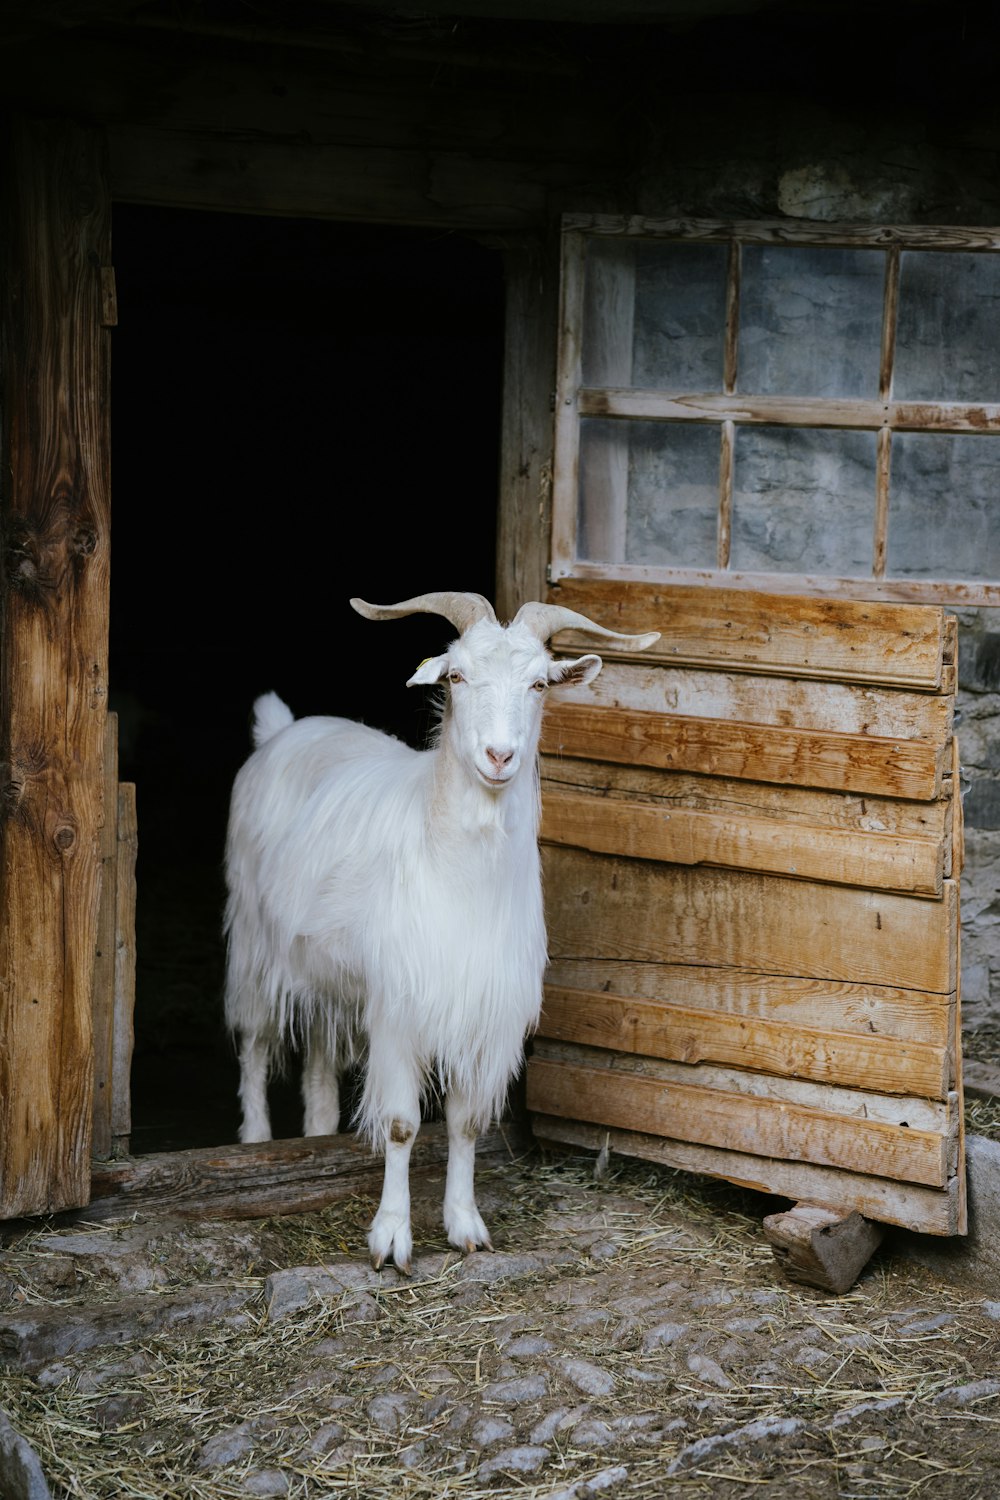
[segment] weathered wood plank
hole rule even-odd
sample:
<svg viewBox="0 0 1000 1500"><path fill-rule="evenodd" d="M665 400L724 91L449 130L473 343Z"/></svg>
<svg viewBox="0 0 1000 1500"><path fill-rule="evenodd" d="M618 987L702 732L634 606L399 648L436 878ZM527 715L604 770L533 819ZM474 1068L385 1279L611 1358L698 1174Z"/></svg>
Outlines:
<svg viewBox="0 0 1000 1500"><path fill-rule="evenodd" d="M621 1156L653 1161L668 1167L726 1180L747 1189L794 1199L805 1198L858 1212L881 1222L939 1236L967 1233L964 1176L952 1176L943 1190L897 1182L883 1177L867 1176L804 1162L785 1161L656 1136L644 1131L622 1130L537 1112L530 1118L533 1135L542 1146L574 1146L598 1152L604 1149Z"/></svg>
<svg viewBox="0 0 1000 1500"><path fill-rule="evenodd" d="M0 880L0 1216L48 1212L88 1201L92 1121L92 992L100 882L104 736L107 696L110 331L102 327L101 266L110 263L110 204L101 134L67 122L14 120L5 134L8 152L0 179L0 233L3 237L2 302L5 546L0 665L0 760L6 767Z"/></svg>
<svg viewBox="0 0 1000 1500"><path fill-rule="evenodd" d="M818 222L799 219L722 220L682 217L623 215L575 211L562 214L561 224L566 233L588 232L611 236L654 236L684 240L691 239L725 243L734 238L746 244L872 246L938 250L953 249L1000 249L1000 233L991 228L932 225L890 225L879 223L876 228L852 222Z"/></svg>
<svg viewBox="0 0 1000 1500"><path fill-rule="evenodd" d="M116 885L115 985L114 996L113 1065L113 1087L111 1117L112 1155L119 1156L127 1153L131 1128L131 1069L133 1050L136 971L136 867L138 847L136 788L132 783L120 783L118 789L118 865Z"/></svg>
<svg viewBox="0 0 1000 1500"><path fill-rule="evenodd" d="M726 818L750 816L784 824L800 823L808 828L829 828L870 835L884 835L952 844L954 836L952 813L952 775L944 778L941 797L929 803L746 781L736 779L542 754L540 761L542 792L583 791L626 798L632 803L645 803L667 813L678 807Z"/></svg>
<svg viewBox="0 0 1000 1500"><path fill-rule="evenodd" d="M528 1111L574 1119L625 1130L635 1130L723 1149L815 1164L941 1188L949 1176L949 1143L939 1134L871 1120L858 1120L768 1097L742 1096L601 1068L531 1057L526 1070Z"/></svg>
<svg viewBox="0 0 1000 1500"><path fill-rule="evenodd" d="M667 865L545 845L542 849L550 955L555 959L600 957L637 962L659 962L740 969L951 994L956 988L957 887L945 880L941 902L744 872Z"/></svg>
<svg viewBox="0 0 1000 1500"><path fill-rule="evenodd" d="M552 599L620 632L661 631L661 639L644 654L644 659L739 670L910 687L933 692L940 691L944 637L944 610L935 607L766 594L689 585L669 588L623 581L567 578L549 591ZM554 639L561 646L584 639L569 632Z"/></svg>
<svg viewBox="0 0 1000 1500"><path fill-rule="evenodd" d="M703 718L836 732L944 744L952 734L953 702L949 696L840 683L730 671L658 666L634 659L626 663L607 659L600 675L586 688L561 687L549 707L551 712L557 702ZM602 646L601 657L611 658Z"/></svg>
<svg viewBox="0 0 1000 1500"><path fill-rule="evenodd" d="M950 746L922 741L757 724L606 707L554 702L546 712L541 747L546 753L790 785L841 790L850 793L928 801L939 797L945 765L950 765Z"/></svg>
<svg viewBox="0 0 1000 1500"><path fill-rule="evenodd" d="M101 890L94 964L92 1029L94 1062L92 1152L94 1159L105 1159L111 1155L115 1004L115 979L118 852L118 723L116 713L107 713L104 758L104 820L101 835Z"/></svg>
<svg viewBox="0 0 1000 1500"><path fill-rule="evenodd" d="M552 960L546 974L548 985L590 992L608 992L717 1013L774 1021L791 1028L802 1026L869 1037L885 1037L946 1050L951 1045L956 1011L956 995L913 991L885 985L855 984L747 971L723 967L662 963L635 963L596 958Z"/></svg>
<svg viewBox="0 0 1000 1500"><path fill-rule="evenodd" d="M711 1062L680 1063L666 1059L535 1037L531 1047L533 1059L562 1062L620 1075L641 1076L671 1086L694 1087L739 1098L762 1098L832 1115L933 1133L953 1142L957 1134L959 1114L955 1095L950 1092L944 1099L932 1099L909 1094L903 1096L785 1076Z"/></svg>
<svg viewBox="0 0 1000 1500"><path fill-rule="evenodd" d="M952 1082L948 1054L939 1046L878 1036L853 1034L680 1006L669 1003L602 992L586 992L546 985L538 1036L689 1064L712 1062L842 1086L945 1100Z"/></svg>
<svg viewBox="0 0 1000 1500"><path fill-rule="evenodd" d="M669 811L640 804L548 789L543 799L541 837L549 843L574 846L594 852L665 861L688 866L706 864L935 897L942 891L944 847L942 842L807 827L745 816L741 819L723 819L714 814L680 808Z"/></svg>

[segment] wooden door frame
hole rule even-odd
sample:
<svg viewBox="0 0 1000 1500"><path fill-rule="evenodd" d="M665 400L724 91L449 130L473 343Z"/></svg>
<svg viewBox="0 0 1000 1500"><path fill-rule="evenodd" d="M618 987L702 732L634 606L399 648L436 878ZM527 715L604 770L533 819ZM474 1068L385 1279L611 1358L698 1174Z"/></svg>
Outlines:
<svg viewBox="0 0 1000 1500"><path fill-rule="evenodd" d="M91 1184L93 970L99 898L108 674L110 479L110 335L106 305L110 258L110 196L104 132L68 121L13 118L6 121L1 210L3 263L0 323L3 416L3 569L0 578L0 758L4 765L0 853L0 1218L37 1214L88 1203Z"/></svg>

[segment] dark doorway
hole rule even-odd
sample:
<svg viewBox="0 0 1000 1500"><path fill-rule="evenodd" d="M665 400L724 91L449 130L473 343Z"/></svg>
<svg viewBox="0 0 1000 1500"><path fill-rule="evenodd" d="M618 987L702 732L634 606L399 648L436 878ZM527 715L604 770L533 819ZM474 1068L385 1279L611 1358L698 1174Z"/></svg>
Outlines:
<svg viewBox="0 0 1000 1500"><path fill-rule="evenodd" d="M430 615L381 625L363 621L348 605L353 594L384 603L431 589L494 590L503 315L500 255L460 235L116 205L113 228L119 313L112 368L113 517L110 683L120 728L120 776L136 783L139 826L137 948L132 1150L136 1153L234 1141L238 1124L237 1069L221 1020L223 845L231 779L248 752L253 697L274 688L297 714L330 713L358 717L419 745L432 723L425 690L404 687L419 660L441 649L451 627ZM295 1135L302 1130L295 1079L274 1089L274 1134Z"/></svg>

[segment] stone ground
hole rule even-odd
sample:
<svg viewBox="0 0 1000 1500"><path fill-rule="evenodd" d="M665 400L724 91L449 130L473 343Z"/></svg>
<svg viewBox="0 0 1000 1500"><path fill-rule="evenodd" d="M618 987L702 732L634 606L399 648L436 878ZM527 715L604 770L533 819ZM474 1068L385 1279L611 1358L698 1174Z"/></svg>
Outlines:
<svg viewBox="0 0 1000 1500"><path fill-rule="evenodd" d="M35 1230L7 1245L0 1259L0 1349L7 1428L0 1421L0 1495L5 1500L214 1500L258 1496L473 1500L494 1495L574 1500L595 1496L758 1497L920 1497L992 1500L1000 1493L1000 1301L950 1285L885 1243L847 1294L835 1296L787 1281L761 1231L761 1219L785 1203L645 1163L615 1160L598 1176L592 1155L548 1155L537 1149L480 1173L480 1201L497 1248L465 1258L446 1247L439 1225L440 1175L416 1180L414 1275L369 1269L363 1235L374 1202L355 1198L318 1213L260 1221L190 1223L148 1219L112 1226Z"/></svg>

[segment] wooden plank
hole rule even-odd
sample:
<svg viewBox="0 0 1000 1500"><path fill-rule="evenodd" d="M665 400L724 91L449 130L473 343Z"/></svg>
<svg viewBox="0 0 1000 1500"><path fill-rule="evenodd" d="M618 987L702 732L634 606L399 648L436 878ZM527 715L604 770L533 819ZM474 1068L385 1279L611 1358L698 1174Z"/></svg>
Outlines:
<svg viewBox="0 0 1000 1500"><path fill-rule="evenodd" d="M805 245L946 250L1000 250L1000 231L973 226L859 224L785 219L767 220L706 219L697 217L619 215L577 211L562 214L563 232L582 231L611 236L638 236L726 243L734 238L746 244Z"/></svg>
<svg viewBox="0 0 1000 1500"><path fill-rule="evenodd" d="M804 596L841 600L956 608L1000 606L1000 584L986 579L923 579L903 577L877 577L870 573L847 576L815 573L781 573L627 563L592 562L578 557L569 559L553 554L549 579L555 587L571 577L581 581L613 581L663 589L693 586L772 594L779 596ZM954 675L942 679L941 691L954 691Z"/></svg>
<svg viewBox="0 0 1000 1500"><path fill-rule="evenodd" d="M901 686L936 692L940 689L944 632L943 608L769 594L681 585L668 589L616 580L566 579L550 590L550 598L614 630L626 632L659 631L662 638L644 654L644 660L716 666L730 669ZM558 646L586 639L567 632L554 638Z"/></svg>
<svg viewBox="0 0 1000 1500"><path fill-rule="evenodd" d="M576 411L575 393L580 381L585 273L585 242L581 236L565 236L562 245L558 329L558 353L555 383L554 448L552 491L551 567L557 572L571 568L577 555L577 518L579 491L579 424Z"/></svg>
<svg viewBox="0 0 1000 1500"><path fill-rule="evenodd" d="M764 1096L734 1096L724 1091L681 1084L605 1068L595 1068L531 1056L526 1069L528 1111L582 1120L618 1129L637 1130L718 1148L789 1160L796 1160L940 1188L946 1184L949 1173L948 1143L940 1134L867 1119L854 1119Z"/></svg>
<svg viewBox="0 0 1000 1500"><path fill-rule="evenodd" d="M703 967L681 963L632 963L603 958L551 959L546 972L547 985L590 992L607 992L668 1003L692 1010L773 1021L790 1028L807 1027L864 1037L884 1037L947 1051L953 1043L956 996L884 986L845 983L714 966Z"/></svg>
<svg viewBox="0 0 1000 1500"><path fill-rule="evenodd" d="M135 785L122 782L118 788L118 864L116 884L115 978L113 1048L113 1086L111 1115L112 1155L118 1157L127 1153L131 1128L131 1099L130 1086L134 1036L134 1017L136 966L136 869L138 838Z"/></svg>
<svg viewBox="0 0 1000 1500"><path fill-rule="evenodd" d="M928 803L745 781L735 779L542 754L540 761L542 795L575 791L628 799L669 812L678 807L726 818L743 815L779 823L840 830L862 834L924 840L950 845L954 842L952 776L943 777L941 797Z"/></svg>
<svg viewBox="0 0 1000 1500"><path fill-rule="evenodd" d="M92 1123L92 988L99 902L104 789L103 755L107 696L110 331L101 326L101 266L110 263L110 208L102 137L84 126L33 119L8 124L5 169L0 175L0 234L3 238L3 411L5 567L0 626L0 759L9 767L0 870L0 1217L51 1212L88 1201Z"/></svg>
<svg viewBox="0 0 1000 1500"><path fill-rule="evenodd" d="M740 779L928 801L940 796L944 770L951 760L949 747L918 741L713 719L553 702L546 711L541 748L548 753L732 777Z"/></svg>
<svg viewBox="0 0 1000 1500"><path fill-rule="evenodd" d="M928 431L956 433L1000 433L1000 404L935 401L922 403L856 399L693 393L614 387L592 387L579 390L577 407L580 417L669 422L807 427L811 429Z"/></svg>
<svg viewBox="0 0 1000 1500"><path fill-rule="evenodd" d="M546 716L559 704L572 703L594 708L602 707L779 726L795 725L798 729L892 737L942 744L951 737L955 704L949 696L749 673L649 665L643 660L613 661L602 645L603 670L587 688L560 687L549 703Z"/></svg>
<svg viewBox="0 0 1000 1500"><path fill-rule="evenodd" d="M951 1092L943 1099L929 1099L910 1093L904 1096L875 1092L871 1087L855 1088L710 1062L679 1063L666 1059L535 1037L532 1046L533 1059L562 1062L621 1075L641 1076L669 1086L693 1087L727 1095L737 1101L743 1097L760 1098L834 1115L933 1133L954 1142L958 1127L956 1100Z"/></svg>
<svg viewBox="0 0 1000 1500"><path fill-rule="evenodd" d="M955 941L958 893L954 881L944 881L941 901L813 883L753 873L666 865L544 845L542 850L550 953L554 959L601 957L631 961L745 969L826 980L952 993L957 988Z"/></svg>
<svg viewBox="0 0 1000 1500"><path fill-rule="evenodd" d="M689 1064L711 1062L860 1089L945 1100L951 1084L950 1058L941 1046L886 1037L836 1031L710 1010L688 1008L665 1001L568 989L546 984L538 1036Z"/></svg>
<svg viewBox="0 0 1000 1500"><path fill-rule="evenodd" d="M823 829L754 818L728 819L690 809L662 810L645 804L549 789L544 798L541 837L548 843L573 846L595 852L688 865L708 865L774 873L804 879L903 892L935 898L942 892L944 846L933 841Z"/></svg>
<svg viewBox="0 0 1000 1500"><path fill-rule="evenodd" d="M115 1005L115 975L118 845L118 723L116 713L107 713L104 758L104 822L101 835L101 884L93 985L93 1049L94 1061L92 1154L95 1159L107 1159L112 1151L112 1112Z"/></svg>
<svg viewBox="0 0 1000 1500"><path fill-rule="evenodd" d="M537 1112L530 1121L535 1139L543 1144L572 1145L597 1152L606 1149L623 1156L653 1161L672 1168L723 1179L756 1192L770 1193L793 1199L807 1198L864 1214L872 1219L928 1234L947 1236L968 1232L964 1195L964 1169L949 1179L943 1190L902 1183L884 1177L868 1176L802 1162L786 1161L659 1137L643 1131L617 1129Z"/></svg>

